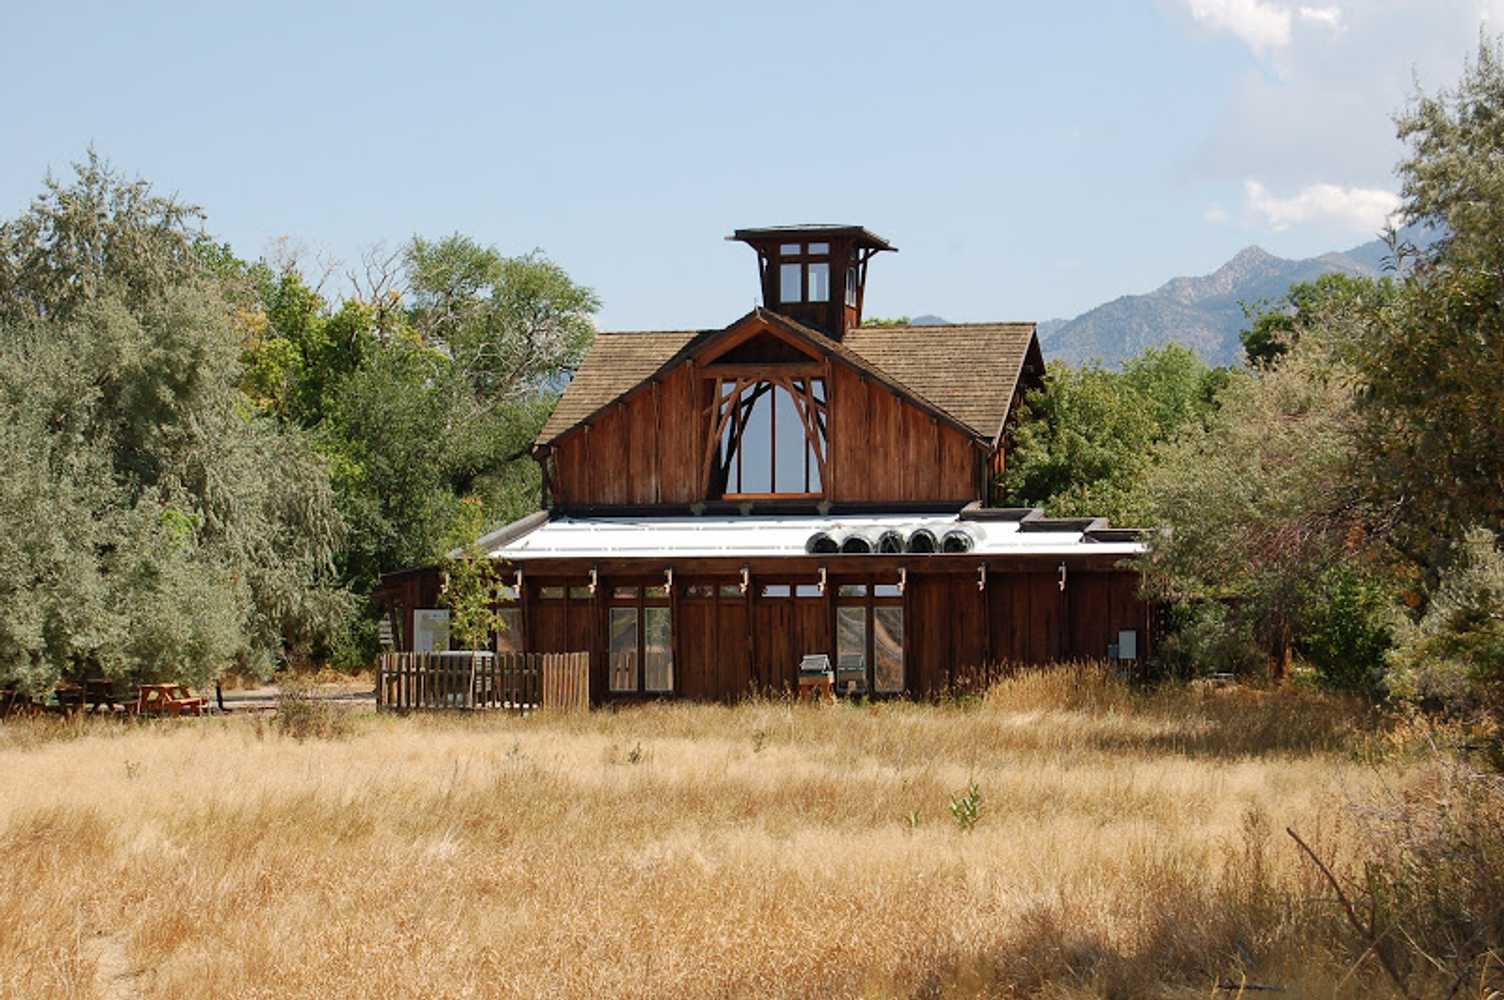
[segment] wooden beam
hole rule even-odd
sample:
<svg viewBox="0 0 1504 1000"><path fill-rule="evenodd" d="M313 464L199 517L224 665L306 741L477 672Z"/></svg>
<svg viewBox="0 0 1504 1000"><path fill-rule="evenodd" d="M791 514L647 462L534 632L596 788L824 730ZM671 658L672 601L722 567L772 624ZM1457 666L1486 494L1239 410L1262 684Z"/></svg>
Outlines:
<svg viewBox="0 0 1504 1000"><path fill-rule="evenodd" d="M662 464L661 457L663 449L662 444L665 440L664 429L662 425L661 382L655 377L652 384L653 422L655 440L652 444L653 482L653 497L651 503L662 503Z"/></svg>
<svg viewBox="0 0 1504 1000"><path fill-rule="evenodd" d="M701 346L692 357L704 368L714 364L719 357L723 356L741 344L759 335L766 334L784 342L817 364L823 355L822 349L768 322L755 314L750 314L728 328L720 335L724 339ZM764 310L775 316L769 308Z"/></svg>
<svg viewBox="0 0 1504 1000"><path fill-rule="evenodd" d="M718 412L713 415L714 419L710 437L706 440L702 466L702 496L707 496L710 488L711 471L714 463L715 456L727 423L739 402L745 384L743 380L737 380L734 384L733 392L727 396L720 396L720 382L716 387Z"/></svg>
<svg viewBox="0 0 1504 1000"><path fill-rule="evenodd" d="M714 377L724 379L758 379L818 377L823 374L824 366L820 361L805 362L725 363L713 363L701 366L701 371L705 377Z"/></svg>

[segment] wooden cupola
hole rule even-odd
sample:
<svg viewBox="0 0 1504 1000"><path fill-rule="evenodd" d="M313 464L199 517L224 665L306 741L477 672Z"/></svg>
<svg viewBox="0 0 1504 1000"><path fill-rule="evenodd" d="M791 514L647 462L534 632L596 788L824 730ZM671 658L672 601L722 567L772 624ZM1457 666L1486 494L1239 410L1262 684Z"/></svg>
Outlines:
<svg viewBox="0 0 1504 1000"><path fill-rule="evenodd" d="M884 239L860 226L808 224L778 227L739 229L726 239L748 243L757 253L764 306L840 341L848 331L861 325L867 264L876 253L897 250Z"/></svg>

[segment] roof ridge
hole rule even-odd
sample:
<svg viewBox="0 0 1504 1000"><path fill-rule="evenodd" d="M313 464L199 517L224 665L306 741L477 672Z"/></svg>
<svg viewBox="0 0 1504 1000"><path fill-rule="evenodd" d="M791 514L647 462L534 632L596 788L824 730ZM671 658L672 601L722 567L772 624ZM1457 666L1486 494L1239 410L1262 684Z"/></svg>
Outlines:
<svg viewBox="0 0 1504 1000"><path fill-rule="evenodd" d="M697 334L720 328L683 328L671 329L662 328L658 329L612 330L596 330L596 336L626 336L674 334L678 335L689 334Z"/></svg>
<svg viewBox="0 0 1504 1000"><path fill-rule="evenodd" d="M837 356L850 355L894 387L942 415L964 432L979 435L977 429L946 407L912 386L875 360L864 355L852 346L830 337L787 316L758 307L759 313L767 313L817 342L824 341Z"/></svg>
<svg viewBox="0 0 1504 1000"><path fill-rule="evenodd" d="M877 332L888 330L931 330L953 328L1037 327L1038 321L1013 320L1009 321L988 321L935 324L913 324L865 326L855 327L854 331Z"/></svg>

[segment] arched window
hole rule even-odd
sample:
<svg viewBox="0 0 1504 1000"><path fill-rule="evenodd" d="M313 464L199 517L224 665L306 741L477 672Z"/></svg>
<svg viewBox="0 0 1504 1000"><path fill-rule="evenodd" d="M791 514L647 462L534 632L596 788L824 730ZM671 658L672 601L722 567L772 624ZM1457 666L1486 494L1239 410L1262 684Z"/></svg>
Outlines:
<svg viewBox="0 0 1504 1000"><path fill-rule="evenodd" d="M818 378L720 380L717 384L714 428L718 442L709 483L711 495L726 497L819 496L823 494L827 423L824 379Z"/></svg>

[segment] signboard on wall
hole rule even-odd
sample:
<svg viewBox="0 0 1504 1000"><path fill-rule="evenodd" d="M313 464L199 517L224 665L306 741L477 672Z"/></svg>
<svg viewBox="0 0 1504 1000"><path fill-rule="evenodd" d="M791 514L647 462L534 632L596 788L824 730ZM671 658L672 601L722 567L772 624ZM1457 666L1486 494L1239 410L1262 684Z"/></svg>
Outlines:
<svg viewBox="0 0 1504 1000"><path fill-rule="evenodd" d="M450 611L446 609L414 609L413 650L417 652L436 652L448 650L450 645Z"/></svg>

